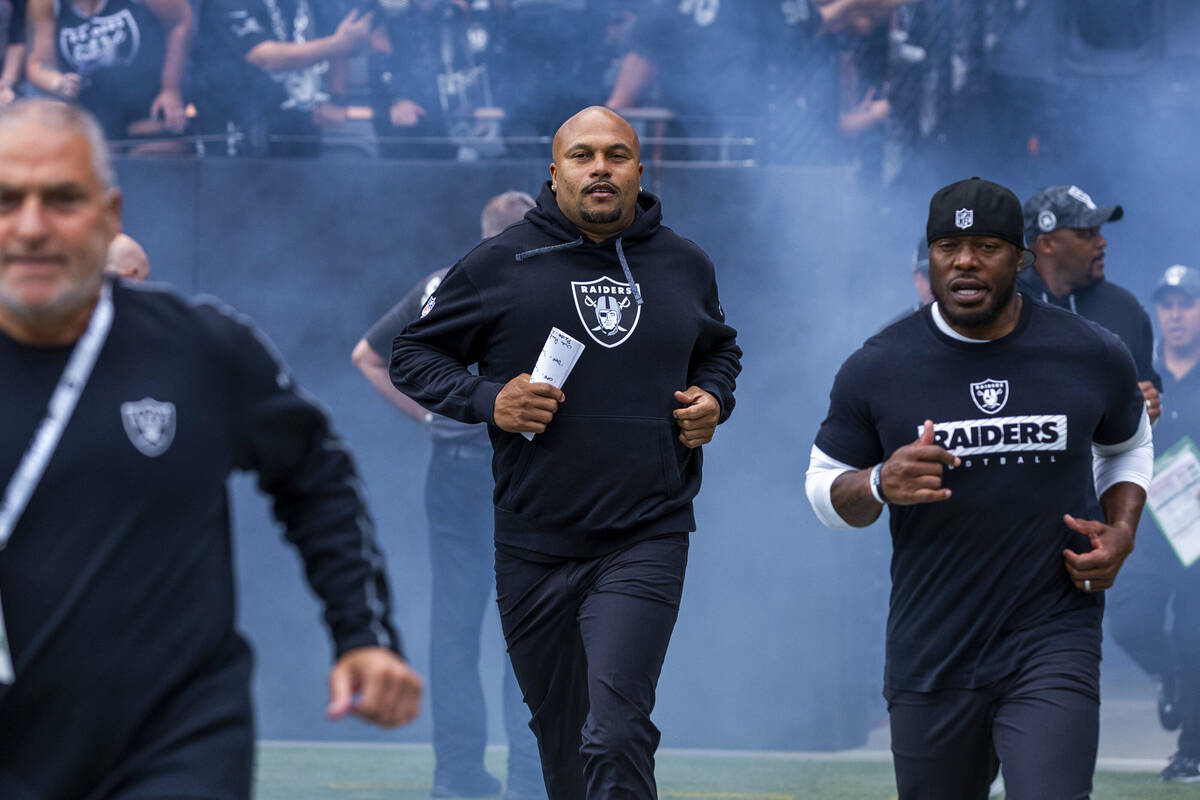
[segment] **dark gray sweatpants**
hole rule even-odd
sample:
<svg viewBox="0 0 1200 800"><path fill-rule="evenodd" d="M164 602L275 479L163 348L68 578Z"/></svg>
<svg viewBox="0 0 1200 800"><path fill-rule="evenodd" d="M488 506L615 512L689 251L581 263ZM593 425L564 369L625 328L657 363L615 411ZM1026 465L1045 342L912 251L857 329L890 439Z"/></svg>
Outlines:
<svg viewBox="0 0 1200 800"><path fill-rule="evenodd" d="M985 687L924 692L892 691L888 693L894 767L900 800L987 800L989 787L1002 765L1007 800L1086 800L1090 795L1098 745L1099 715L1099 656L1079 650L1041 654L1028 660L1015 674Z"/></svg>
<svg viewBox="0 0 1200 800"><path fill-rule="evenodd" d="M656 687L678 611L687 559L688 534L676 534L639 542L617 552L592 559L524 559L500 547L496 556L497 597L503 630L516 677L533 717L529 725L537 738L549 800L652 800L657 797L653 758L661 735L650 719Z"/></svg>

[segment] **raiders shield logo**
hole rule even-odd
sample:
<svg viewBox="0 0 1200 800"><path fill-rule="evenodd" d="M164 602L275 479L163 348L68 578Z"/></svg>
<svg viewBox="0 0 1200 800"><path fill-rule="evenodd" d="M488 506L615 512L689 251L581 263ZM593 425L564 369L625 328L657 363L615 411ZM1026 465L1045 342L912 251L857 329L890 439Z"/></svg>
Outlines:
<svg viewBox="0 0 1200 800"><path fill-rule="evenodd" d="M971 396L976 406L985 413L994 414L1000 411L1006 404L1009 392L1009 384L1008 380L986 379L979 382L970 383Z"/></svg>
<svg viewBox="0 0 1200 800"><path fill-rule="evenodd" d="M157 401L148 397L136 402L126 402L121 405L121 415L125 430L131 442L138 451L149 457L156 457L164 453L172 443L176 429L176 409L173 403Z"/></svg>
<svg viewBox="0 0 1200 800"><path fill-rule="evenodd" d="M966 229L973 226L973 209L964 209L955 210L955 224L958 229Z"/></svg>
<svg viewBox="0 0 1200 800"><path fill-rule="evenodd" d="M570 282L576 309L580 319L591 338L604 347L613 348L623 343L631 336L639 321L642 307L635 302L632 289L629 285L606 276L589 282Z"/></svg>

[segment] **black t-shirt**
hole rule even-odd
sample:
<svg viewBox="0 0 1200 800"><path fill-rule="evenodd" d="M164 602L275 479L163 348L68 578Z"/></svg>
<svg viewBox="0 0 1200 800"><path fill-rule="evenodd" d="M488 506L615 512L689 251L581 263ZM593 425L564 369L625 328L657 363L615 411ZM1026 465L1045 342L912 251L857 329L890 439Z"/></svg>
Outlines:
<svg viewBox="0 0 1200 800"><path fill-rule="evenodd" d="M324 4L315 0L207 0L203 10L195 61L204 73L202 82L209 102L219 105L225 113L236 118L271 118L277 130L301 126L296 132L308 132L311 109L329 98L323 87L323 75L328 69L328 62L288 71L269 73L247 64L244 57L256 46L267 41L294 43L309 42L332 33L322 12ZM282 124L281 119L294 120Z"/></svg>
<svg viewBox="0 0 1200 800"><path fill-rule="evenodd" d="M57 58L60 70L79 74L83 80L80 103L101 116L114 106L148 117L151 105L161 86L161 75L166 52L166 33L162 24L142 0L107 0L90 16L80 15L71 0L55 0Z"/></svg>
<svg viewBox="0 0 1200 800"><path fill-rule="evenodd" d="M7 46L25 44L25 14L26 0L0 0L0 54Z"/></svg>
<svg viewBox="0 0 1200 800"><path fill-rule="evenodd" d="M160 756L185 742L190 749L213 732L249 738L248 655L235 626L234 584L226 481L233 470L253 470L303 559L310 584L321 598L338 655L361 645L400 646L389 618L388 589L352 461L320 408L297 388L255 329L212 305L192 305L165 291L117 284L113 288L113 324L63 435L0 557L0 587L17 680L0 692L0 797L85 797L145 766L147 749ZM0 474L6 482L21 461L72 348L29 348L0 333L0 367L5 381L0 397ZM202 704L177 703L196 689L204 695ZM183 795L164 782L161 796Z"/></svg>
<svg viewBox="0 0 1200 800"><path fill-rule="evenodd" d="M408 324L419 317L422 308L428 299L437 289L449 268L443 268L427 276L409 291L403 299L394 306L369 329L364 337L373 350L386 361L390 360L393 339L401 333ZM433 437L437 440L476 445L481 448L492 449L486 424L467 424L434 413L430 426Z"/></svg>
<svg viewBox="0 0 1200 800"><path fill-rule="evenodd" d="M805 56L821 48L813 39L820 22L804 0L763 4L750 4L721 0L684 0L680 2L659 2L641 11L630 36L631 49L653 62L658 69L663 104L675 107L683 114L710 115L753 114L766 112L768 104L782 102L790 89L793 96L799 89L792 68L806 61Z"/></svg>
<svg viewBox="0 0 1200 800"><path fill-rule="evenodd" d="M831 457L861 470L885 459L898 448L916 440L924 419L933 420L938 442L963 458L961 467L945 472L944 483L953 497L940 503L889 507L894 554L884 689L918 691L979 687L1009 674L1035 649L1100 651L1101 596L1075 590L1065 570L1062 550L1090 550L1087 539L1064 526L1062 514L1083 515L1092 474L1091 443L1116 444L1135 435L1144 409L1129 352L1114 335L1089 321L1025 297L1017 329L1001 339L984 343L961 342L937 330L929 306L873 336L843 364L833 387L829 412L816 438L816 446Z"/></svg>

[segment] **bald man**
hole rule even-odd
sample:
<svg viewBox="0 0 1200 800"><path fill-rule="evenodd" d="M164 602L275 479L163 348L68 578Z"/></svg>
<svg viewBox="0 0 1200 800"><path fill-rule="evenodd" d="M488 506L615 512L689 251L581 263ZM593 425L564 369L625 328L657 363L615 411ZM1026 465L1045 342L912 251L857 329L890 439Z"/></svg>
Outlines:
<svg viewBox="0 0 1200 800"><path fill-rule="evenodd" d="M114 275L136 283L146 281L150 270L147 254L140 244L128 234L118 233L109 246L105 268L105 273Z"/></svg>
<svg viewBox="0 0 1200 800"><path fill-rule="evenodd" d="M550 177L525 219L479 245L451 269L414 322L394 341L389 374L395 386L431 411L469 423L487 422L493 449L497 598L513 668L531 713L550 799L656 798L653 768L660 733L650 720L658 678L679 607L691 530L695 529L692 502L701 485L701 448L732 411L741 354L734 329L725 323L711 262L699 248L663 225L659 198L640 190L639 142L629 123L610 110L592 106L569 119L555 135ZM531 381L530 373L553 327L585 345L563 386Z"/></svg>

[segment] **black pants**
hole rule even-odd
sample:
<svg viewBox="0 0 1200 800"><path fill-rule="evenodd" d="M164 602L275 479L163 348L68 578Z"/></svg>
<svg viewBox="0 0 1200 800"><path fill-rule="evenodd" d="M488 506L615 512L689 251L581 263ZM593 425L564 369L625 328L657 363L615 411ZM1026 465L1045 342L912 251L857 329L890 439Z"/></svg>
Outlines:
<svg viewBox="0 0 1200 800"><path fill-rule="evenodd" d="M984 800L1001 764L1008 800L1086 800L1090 795L1098 743L1099 717L1099 657L1087 652L1069 651L1044 654L1030 659L1015 674L983 688L929 692L889 691L892 745L899 800Z"/></svg>
<svg viewBox="0 0 1200 800"><path fill-rule="evenodd" d="M661 735L650 719L657 682L677 615L687 560L688 534L677 534L643 541L615 553L592 559L526 560L500 548L496 556L497 595L502 625L516 675L532 715L530 726L537 737L546 785L551 800L608 800L657 798L653 759Z"/></svg>
<svg viewBox="0 0 1200 800"><path fill-rule="evenodd" d="M1178 700L1181 722L1178 746L1181 753L1200 759L1200 560L1185 569L1165 539L1152 523L1146 522L1139 530L1137 547L1126 563L1113 588L1106 593L1106 616L1113 639L1147 672L1158 677L1173 676L1178 680ZM1169 630L1167 624L1168 607L1172 618Z"/></svg>
<svg viewBox="0 0 1200 800"><path fill-rule="evenodd" d="M493 520L491 450L490 444L460 444L435 440L428 472L425 499L429 525L433 588L431 630L430 694L435 760L435 783L456 784L456 778L467 779L483 771L487 737L485 704L479 669L481 628L492 589ZM528 729L529 713L523 704L508 658L504 658L503 719L509 745L508 788L530 794L540 790L540 764L535 740Z"/></svg>

